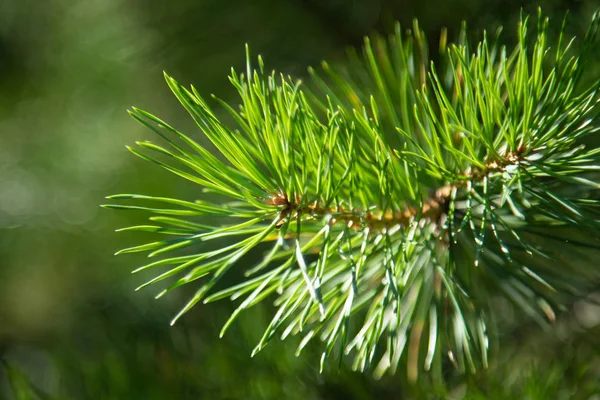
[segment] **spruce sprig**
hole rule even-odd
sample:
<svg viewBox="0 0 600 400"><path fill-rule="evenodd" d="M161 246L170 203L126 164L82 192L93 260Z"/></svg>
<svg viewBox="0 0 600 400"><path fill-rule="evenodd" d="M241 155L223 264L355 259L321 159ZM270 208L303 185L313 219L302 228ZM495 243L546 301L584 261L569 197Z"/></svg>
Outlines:
<svg viewBox="0 0 600 400"><path fill-rule="evenodd" d="M167 84L218 152L218 156L154 115L134 107L129 114L161 137L164 143L138 142L131 152L230 201L214 202L127 194L108 196L114 200L134 200L136 205L109 204L104 207L145 211L153 224L122 229L162 233L170 238L122 250L116 254L146 252L160 259L133 271L167 268L141 287L170 280L157 297L187 283L199 286L197 292L175 317L173 323L200 301L207 303L229 297L240 304L223 327L222 336L242 311L274 296L276 311L254 353L265 347L274 336L302 335L298 353L315 337L325 342L320 368L339 345L339 355L354 352L354 367L362 371L373 366L376 375L395 371L404 359L409 378L414 379L422 369L440 372L446 356L461 372L488 366L489 322L494 319L493 299L500 294L543 324L571 298L580 296L598 276L598 271L558 254L556 243L572 252L600 248L599 149L585 144L588 136L598 133L600 80L584 90L578 87L585 60L595 40L600 18L596 12L579 52L560 34L556 49L549 50L546 30L549 21L538 14L537 35L531 40L526 16L518 26L518 45L511 51L484 36L476 46L470 46L464 29L456 44L448 44L443 31L436 63L431 62L425 39L416 22L412 31L403 35L399 25L391 38L366 40L361 57L354 52L347 67L335 69L324 63L322 73L311 70L313 91L289 76L267 73L261 58L253 71L248 53L245 74L231 73L230 80L242 100L237 110L217 99L237 124L226 125L192 86L189 90L165 74ZM246 280L225 289L217 284L249 251L265 244L271 246L259 264L245 271ZM199 243L226 237L232 244L199 254L192 249ZM204 216L219 217L220 226L204 225ZM171 256L172 252L188 248L185 255Z"/></svg>

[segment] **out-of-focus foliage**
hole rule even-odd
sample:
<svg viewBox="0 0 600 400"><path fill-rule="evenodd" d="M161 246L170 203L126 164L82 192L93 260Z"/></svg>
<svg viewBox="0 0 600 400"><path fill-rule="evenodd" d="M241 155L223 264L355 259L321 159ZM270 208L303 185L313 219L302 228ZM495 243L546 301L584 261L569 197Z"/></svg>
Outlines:
<svg viewBox="0 0 600 400"><path fill-rule="evenodd" d="M514 327L506 343L532 338L532 351L515 357L508 349L503 363L491 366L485 378L477 377L464 381L449 376L447 392L435 383L421 388L408 387L401 376L376 381L348 372L347 366L318 375L313 348L299 359L277 342L252 359L248 356L267 322L271 310L257 309L242 317L225 339L217 340L218 332L233 308L227 304L199 307L174 328L168 326L172 311L191 293L177 293L157 303L146 293L132 291L147 278L129 275L132 259L117 259L107 250L121 247L112 229L140 222L135 215L101 212L97 205L105 195L127 189L156 195L184 193L184 186L156 169L151 176L139 172L147 166L129 156L123 145L148 134L124 112L131 104L160 111L165 120L180 121L181 130L193 124L181 111L163 83L161 70L195 86L204 93L217 92L226 99L231 93L225 76L231 66L242 66L244 42L269 60L269 66L300 77L321 59L343 60L346 46L359 46L363 35L372 31L391 32L396 19L406 26L417 16L430 38L438 38L441 26L458 28L463 18L475 32L484 27L491 31L498 25L515 26L522 2L462 0L458 2L434 1L305 0L256 2L125 0L58 1L5 0L0 7L0 356L6 363L0 371L0 397L151 399L176 398L256 399L260 398L347 399L435 397L445 393L454 398L569 398L570 392L585 398L598 391L598 335L585 330L597 328L598 321L589 316L599 312L593 305L578 305L558 333L540 331L539 327L522 327L510 314L505 317ZM567 7L572 10L566 33L581 35L597 2L592 0L567 2L543 1L544 12L559 21ZM589 76L598 76L599 63L589 67ZM574 322L584 314L589 317L579 326ZM132 245L144 237L131 237Z"/></svg>

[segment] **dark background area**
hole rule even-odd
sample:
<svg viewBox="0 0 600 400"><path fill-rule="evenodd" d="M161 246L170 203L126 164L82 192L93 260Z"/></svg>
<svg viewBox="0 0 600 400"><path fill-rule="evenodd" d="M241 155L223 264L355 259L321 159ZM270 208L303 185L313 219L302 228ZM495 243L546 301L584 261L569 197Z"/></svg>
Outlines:
<svg viewBox="0 0 600 400"><path fill-rule="evenodd" d="M148 238L142 234L115 234L114 229L143 221L139 215L100 209L106 195L127 192L194 199L201 196L198 188L132 156L124 147L136 140L152 139L152 134L128 117L126 109L133 105L151 111L202 142L199 134L162 79L163 69L183 83L196 85L200 93L236 102L227 78L231 65L239 69L245 64L244 43L248 43L253 55L262 54L268 67L302 79L309 65L317 66L321 60L343 62L348 47L359 47L365 34L392 32L395 20L408 27L416 17L434 44L445 26L453 37L464 19L477 39L483 28L492 31L504 24L503 42L513 43L521 7L534 15L539 4L550 18L553 32L559 30L565 11L569 9L568 35L582 36L599 1L501 1L275 0L249 1L185 0L170 2L158 0L0 0L0 358L6 363L0 370L0 398L113 399L276 399L348 399L436 397L425 383L415 388L404 383L403 373L377 381L332 362L323 375L318 372L318 347L314 346L297 359L294 354L297 341L276 342L253 358L249 356L274 310L268 303L247 312L221 341L217 334L235 305L226 302L196 307L172 328L168 323L194 288L184 288L156 302L157 287L133 292L148 277L129 274L144 261L140 255L112 256L115 251ZM510 337L487 374L464 378L449 376L447 396L454 398L556 398L575 393L581 399L596 392L600 374L600 355L596 347L600 308L584 303L574 305L550 331L529 324ZM599 62L585 70L588 77L598 78Z"/></svg>

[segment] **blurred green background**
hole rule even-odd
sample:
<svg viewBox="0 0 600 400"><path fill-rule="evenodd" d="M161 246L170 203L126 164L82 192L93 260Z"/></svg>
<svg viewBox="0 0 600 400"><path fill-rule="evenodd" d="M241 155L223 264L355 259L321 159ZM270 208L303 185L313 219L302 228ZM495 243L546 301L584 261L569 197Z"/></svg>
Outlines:
<svg viewBox="0 0 600 400"><path fill-rule="evenodd" d="M144 260L139 255L113 257L115 250L141 242L143 234L114 234L114 229L142 221L137 214L100 209L105 195L127 192L195 199L200 195L198 188L132 156L124 147L136 140L152 139L152 134L130 119L125 110L132 105L151 111L201 141L199 133L169 91L162 77L163 69L183 83L194 84L202 94L215 93L227 100L235 101L227 76L230 67L244 66L244 43L249 43L253 55L262 54L268 66L300 78L306 76L306 67L326 60L342 61L347 48L360 46L364 34L392 32L394 20L408 27L416 16L434 44L443 26L456 33L464 19L475 33L505 25L504 42L512 43L521 7L534 14L540 4L557 31L565 11L570 10L568 34L583 36L598 0L528 2L493 0L488 1L402 0L273 0L251 1L182 0L171 2L156 0L0 0L0 360L0 398L101 399L262 399L480 398L600 398L600 352L598 328L600 309L589 302L578 303L560 318L556 328L545 331L529 323L506 335L505 344L487 374L464 378L449 375L447 390L423 382L416 387L406 384L402 373L377 381L331 363L324 374L318 374L318 347L313 347L299 358L294 357L295 342L275 343L253 358L249 356L273 312L268 303L245 314L223 340L217 334L234 306L226 302L196 307L173 328L167 324L194 288L184 288L160 301L154 301L155 289L132 291L147 278L129 273ZM585 70L588 76L598 79L599 62Z"/></svg>

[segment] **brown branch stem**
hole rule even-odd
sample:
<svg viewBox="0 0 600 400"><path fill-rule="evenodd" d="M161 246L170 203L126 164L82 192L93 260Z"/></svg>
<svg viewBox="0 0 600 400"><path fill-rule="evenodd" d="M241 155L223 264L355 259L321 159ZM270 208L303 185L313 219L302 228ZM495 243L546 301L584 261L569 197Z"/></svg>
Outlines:
<svg viewBox="0 0 600 400"><path fill-rule="evenodd" d="M484 168L471 169L463 174L461 179L445 185L437 189L428 197L420 208L409 206L400 211L388 211L379 213L370 211L366 212L359 210L347 210L342 207L323 207L316 201L308 205L302 205L302 199L298 198L291 202L285 194L276 194L269 200L268 204L279 206L281 219L280 227L288 216L295 218L299 215L306 215L316 219L331 215L330 224L343 223L355 230L360 230L367 227L373 232L388 230L397 226L407 227L416 217L420 220L436 223L440 223L447 214L448 205L453 192L463 187L469 182L481 181L492 173L503 171L507 166L517 164L523 159L526 149L522 147L513 152L507 152L504 156L488 162Z"/></svg>

